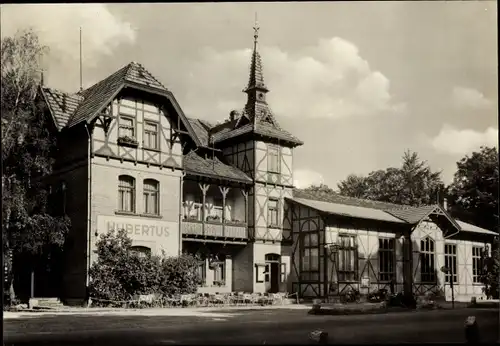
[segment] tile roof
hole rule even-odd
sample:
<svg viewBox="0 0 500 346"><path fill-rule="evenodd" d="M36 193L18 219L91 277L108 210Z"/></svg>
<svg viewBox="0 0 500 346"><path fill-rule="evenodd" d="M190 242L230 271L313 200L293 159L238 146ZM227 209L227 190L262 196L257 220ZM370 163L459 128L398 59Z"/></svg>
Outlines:
<svg viewBox="0 0 500 346"><path fill-rule="evenodd" d="M203 146L209 146L209 131L212 126L211 124L205 121L199 119L189 118L188 119L188 120L195 133L199 139Z"/></svg>
<svg viewBox="0 0 500 346"><path fill-rule="evenodd" d="M334 203L357 206L376 209L384 210L401 209L406 207L401 205L391 203L350 197L345 196L335 193L328 193L320 191L309 191L302 189L293 189L293 196L306 199L310 199L317 200Z"/></svg>
<svg viewBox="0 0 500 346"><path fill-rule="evenodd" d="M326 202L326 203L344 205L356 207L361 207L381 211L393 217L403 221L409 224L415 224L419 222L436 208L440 206L436 205L426 205L418 207L408 206L384 202L362 199L344 196L338 194L319 191L308 191L301 189L294 189L293 194L293 201L297 198ZM456 221L450 217L450 222L453 223L457 228L461 228ZM333 210L332 213L336 214Z"/></svg>
<svg viewBox="0 0 500 346"><path fill-rule="evenodd" d="M80 95L76 94L69 94L53 88L42 87L42 93L55 120L58 130L60 130L67 125L68 121L71 116L75 111L84 98Z"/></svg>
<svg viewBox="0 0 500 346"><path fill-rule="evenodd" d="M459 220L456 220L457 224L458 223L462 230L463 231L475 233L479 233L491 235L498 235L498 233L470 224Z"/></svg>
<svg viewBox="0 0 500 346"><path fill-rule="evenodd" d="M415 207L407 207L403 209L390 209L384 210L388 213L394 216L406 221L411 224L417 223L427 216L435 209L436 209L437 205L425 205L427 206Z"/></svg>
<svg viewBox="0 0 500 346"><path fill-rule="evenodd" d="M406 222L389 214L382 210L350 205L335 203L293 197L293 201L320 211L333 214L347 216L356 218L376 220L383 221L406 224Z"/></svg>
<svg viewBox="0 0 500 346"><path fill-rule="evenodd" d="M81 121L92 118L104 105L104 103L120 90L125 82L134 83L156 89L162 91L168 90L141 65L135 62L131 62L111 75L87 89L80 92L84 99L69 121L68 126L72 126Z"/></svg>
<svg viewBox="0 0 500 346"><path fill-rule="evenodd" d="M214 159L210 158L203 158L193 151L184 156L183 163L184 161L184 168L187 174L217 178L246 183L252 183L252 179L242 171L235 167L226 164L222 162L216 157Z"/></svg>
<svg viewBox="0 0 500 346"><path fill-rule="evenodd" d="M253 133L264 136L275 138L284 141L292 143L296 145L301 145L304 143L285 130L276 128L271 125L259 123L254 125L250 123L235 129L225 128L213 134L213 139L215 143L219 142L245 134L249 133Z"/></svg>

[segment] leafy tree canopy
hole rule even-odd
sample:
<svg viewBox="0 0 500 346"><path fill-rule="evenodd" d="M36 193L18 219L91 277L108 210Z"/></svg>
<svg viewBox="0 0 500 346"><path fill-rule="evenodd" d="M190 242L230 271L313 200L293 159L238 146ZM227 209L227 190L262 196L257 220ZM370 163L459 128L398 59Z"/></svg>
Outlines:
<svg viewBox="0 0 500 346"><path fill-rule="evenodd" d="M13 37L4 37L1 41L1 95L2 147L2 219L4 254L28 253L37 257L46 249L55 244L62 245L69 226L69 219L64 216L55 217L50 215L47 202L48 194L43 185L43 178L51 174L55 144L55 137L51 132L51 123L45 118L43 103L39 101L38 93L40 82L41 60L48 48L40 44L37 34L31 30L17 32ZM10 255L4 259L9 261Z"/></svg>
<svg viewBox="0 0 500 346"><path fill-rule="evenodd" d="M438 192L444 190L444 185L440 176L440 172L434 172L426 162L421 160L417 153L408 151L404 153L401 167L397 168L389 168L382 170L373 171L366 176L354 175L350 175L343 181L338 184L339 193L346 196L388 202L397 204L417 206L436 203L438 196Z"/></svg>
<svg viewBox="0 0 500 346"><path fill-rule="evenodd" d="M453 181L448 188L448 196L450 208L453 214L464 221L492 230L498 230L498 199L499 177L499 158L497 148L481 147L479 151L475 151L471 155L467 155L457 162L457 169Z"/></svg>

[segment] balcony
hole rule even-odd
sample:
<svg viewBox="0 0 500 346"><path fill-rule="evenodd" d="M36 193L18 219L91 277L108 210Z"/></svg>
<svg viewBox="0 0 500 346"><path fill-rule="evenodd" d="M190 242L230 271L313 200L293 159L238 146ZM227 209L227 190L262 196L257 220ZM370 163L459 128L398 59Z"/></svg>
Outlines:
<svg viewBox="0 0 500 346"><path fill-rule="evenodd" d="M183 236L188 236L198 238L231 239L234 240L248 240L248 231L246 222L236 219L231 219L228 210L224 214L222 206L216 206L209 204L205 204L205 209L202 203L196 203L187 201L183 203L184 215L182 225L182 232ZM205 217L203 217L203 208L205 211Z"/></svg>

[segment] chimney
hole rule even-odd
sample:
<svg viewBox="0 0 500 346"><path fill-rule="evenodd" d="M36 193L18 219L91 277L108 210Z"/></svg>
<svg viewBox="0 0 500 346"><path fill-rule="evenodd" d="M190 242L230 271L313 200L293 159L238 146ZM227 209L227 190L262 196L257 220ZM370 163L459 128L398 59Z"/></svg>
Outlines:
<svg viewBox="0 0 500 346"><path fill-rule="evenodd" d="M444 198L443 201L443 209L447 211L448 211L448 207L447 198Z"/></svg>
<svg viewBox="0 0 500 346"><path fill-rule="evenodd" d="M239 117L238 111L234 110L233 109L230 113L230 117L229 119L230 121L234 121L235 119Z"/></svg>

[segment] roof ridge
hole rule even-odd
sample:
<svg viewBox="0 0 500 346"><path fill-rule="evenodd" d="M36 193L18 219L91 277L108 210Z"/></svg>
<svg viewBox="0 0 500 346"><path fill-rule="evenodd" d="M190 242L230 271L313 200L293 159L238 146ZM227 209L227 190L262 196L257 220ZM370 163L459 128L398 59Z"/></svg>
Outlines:
<svg viewBox="0 0 500 346"><path fill-rule="evenodd" d="M149 76L152 79L156 82L162 87L166 90L168 90L168 88L162 83L147 69L141 63L134 61L132 61L129 65L132 67L134 65L138 66L140 68L139 72L141 73L146 72Z"/></svg>

